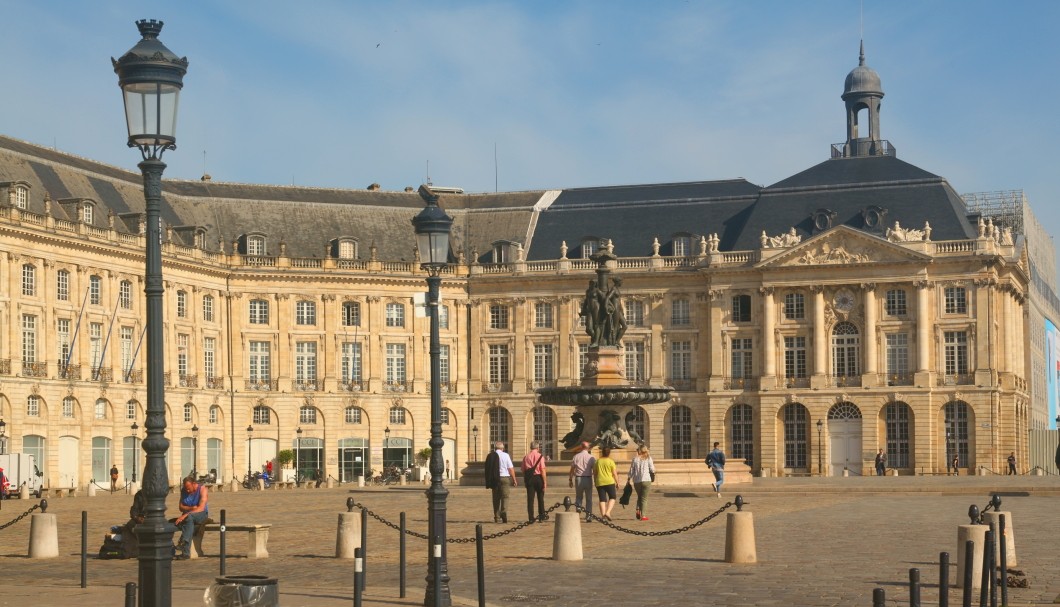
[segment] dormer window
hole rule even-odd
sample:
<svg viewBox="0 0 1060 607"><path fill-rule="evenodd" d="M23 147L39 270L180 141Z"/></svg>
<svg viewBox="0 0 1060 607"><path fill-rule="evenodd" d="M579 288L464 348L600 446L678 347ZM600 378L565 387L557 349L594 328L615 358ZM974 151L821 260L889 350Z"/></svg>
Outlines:
<svg viewBox="0 0 1060 607"><path fill-rule="evenodd" d="M582 242L581 249L581 258L587 259L598 252L599 248L599 240L594 238L595 239L587 239Z"/></svg>
<svg viewBox="0 0 1060 607"><path fill-rule="evenodd" d="M246 254L252 256L262 256L266 255L266 240L264 236L258 235L248 235L246 241Z"/></svg>
<svg viewBox="0 0 1060 607"><path fill-rule="evenodd" d="M17 208L22 209L26 209L28 205L29 191L27 187L18 184L15 188L15 192L14 203Z"/></svg>
<svg viewBox="0 0 1060 607"><path fill-rule="evenodd" d="M92 204L86 203L82 206L81 213L81 219L83 223L88 224L93 224L93 213L94 209Z"/></svg>
<svg viewBox="0 0 1060 607"><path fill-rule="evenodd" d="M491 258L493 263L508 263L510 260L509 245L503 242L493 243Z"/></svg>
<svg viewBox="0 0 1060 607"><path fill-rule="evenodd" d="M825 231L831 228L837 215L837 212L827 209L819 209L811 215L815 232L820 232Z"/></svg>
<svg viewBox="0 0 1060 607"><path fill-rule="evenodd" d="M676 235L673 239L673 256L678 257L685 257L691 255L692 238L688 235Z"/></svg>
<svg viewBox="0 0 1060 607"><path fill-rule="evenodd" d="M194 236L194 247L198 249L204 250L206 247L206 231L203 229L196 229Z"/></svg>
<svg viewBox="0 0 1060 607"><path fill-rule="evenodd" d="M350 239L344 239L339 241L338 246L338 257L341 259L357 259L359 254L357 241Z"/></svg>

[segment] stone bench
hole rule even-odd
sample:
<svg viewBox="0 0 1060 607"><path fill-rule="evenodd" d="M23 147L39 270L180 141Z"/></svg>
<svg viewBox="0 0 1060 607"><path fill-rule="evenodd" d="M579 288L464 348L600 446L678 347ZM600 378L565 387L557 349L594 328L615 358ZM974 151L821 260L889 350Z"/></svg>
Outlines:
<svg viewBox="0 0 1060 607"><path fill-rule="evenodd" d="M226 524L226 533L237 532L248 532L248 545L247 558L268 558L267 545L271 524L260 524L240 525ZM193 544L190 552L191 558L197 558L203 556L202 542L206 533L220 532L220 525L208 518L205 524L196 528L196 532L193 538Z"/></svg>
<svg viewBox="0 0 1060 607"><path fill-rule="evenodd" d="M77 489L73 487L68 487L64 488L60 487L50 488L41 489L41 496L48 498L77 497Z"/></svg>
<svg viewBox="0 0 1060 607"><path fill-rule="evenodd" d="M277 490L284 489L291 489L295 488L295 483L292 481L273 481L271 484L273 488Z"/></svg>

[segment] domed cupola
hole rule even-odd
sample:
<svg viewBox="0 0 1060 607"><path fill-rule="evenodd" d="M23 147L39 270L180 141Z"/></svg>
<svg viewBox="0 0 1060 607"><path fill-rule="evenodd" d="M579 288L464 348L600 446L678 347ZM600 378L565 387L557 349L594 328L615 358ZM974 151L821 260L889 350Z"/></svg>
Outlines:
<svg viewBox="0 0 1060 607"><path fill-rule="evenodd" d="M847 118L847 139L844 149L844 157L883 155L893 155L893 150L887 143L882 141L880 136L879 113L882 99L884 94L878 73L865 64L864 46L862 41L859 56L859 65L847 75L842 98L846 104ZM868 133L859 133L859 113L863 110L867 111L868 123Z"/></svg>

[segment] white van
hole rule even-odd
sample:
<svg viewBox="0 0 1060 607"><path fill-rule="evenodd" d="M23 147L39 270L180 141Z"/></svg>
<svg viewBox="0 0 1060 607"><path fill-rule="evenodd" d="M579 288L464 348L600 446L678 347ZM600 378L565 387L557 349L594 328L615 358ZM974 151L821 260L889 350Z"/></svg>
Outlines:
<svg viewBox="0 0 1060 607"><path fill-rule="evenodd" d="M0 465L8 482L7 491L8 495L19 495L21 488L24 484L28 486L30 494L35 497L40 497L43 475L36 466L34 456L22 453L0 454Z"/></svg>

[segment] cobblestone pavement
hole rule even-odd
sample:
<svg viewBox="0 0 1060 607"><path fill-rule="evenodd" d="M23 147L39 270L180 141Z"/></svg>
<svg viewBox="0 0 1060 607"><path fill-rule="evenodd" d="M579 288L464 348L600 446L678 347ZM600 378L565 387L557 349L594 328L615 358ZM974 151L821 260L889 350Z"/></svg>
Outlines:
<svg viewBox="0 0 1060 607"><path fill-rule="evenodd" d="M1020 569L1025 571L1031 587L1010 590L1010 605L1051 605L1060 593L1060 523L1060 477L979 477L804 479L756 479L752 485L732 486L720 500L702 487L659 487L649 501L650 522L635 521L632 508L617 508L615 524L637 531L667 531L707 517L741 492L754 513L758 564L736 565L724 563L725 514L695 529L672 535L652 537L623 533L598 523L581 524L585 560L576 563L551 560L554 524L535 524L485 542L487 604L494 606L528 603L545 607L588 603L618 605L871 605L872 588L885 588L889 605L908 604L908 569L921 569L923 604L938 604L938 553L948 550L956 563L956 526L966 523L969 504L985 505L992 490L1003 494L1002 510L1011 511ZM284 607L352 604L352 561L333 559L338 515L350 496L394 523L405 510L409 530L426 532L426 503L422 486L415 487L210 493L211 516L226 508L229 523L272 523L268 559L245 559L243 534L229 533L228 575L256 574L278 577ZM88 511L90 554L94 555L110 525L124 523L131 497L103 494L95 497L52 499L48 511L58 516L60 558L27 560L29 520L0 532L0 605L68 606L71 600L121 606L124 584L137 578L137 561L89 559L89 589L79 589L80 515ZM398 598L398 533L373 519L369 521L366 605L420 605L423 600L427 548L423 540L408 538L407 599ZM515 526L492 523L489 492L477 487L452 487L448 502L448 537L472 538L479 522L487 535ZM218 537L213 533L204 543L208 558L173 563L174 605L202 604L202 593L218 573ZM449 544L448 559L454 605L477 605L475 545ZM0 523L9 521L31 505L13 499L3 502ZM523 492L514 490L510 520L521 521ZM571 493L565 486L546 491L546 504L554 504ZM950 603L960 605L959 589L950 589Z"/></svg>

